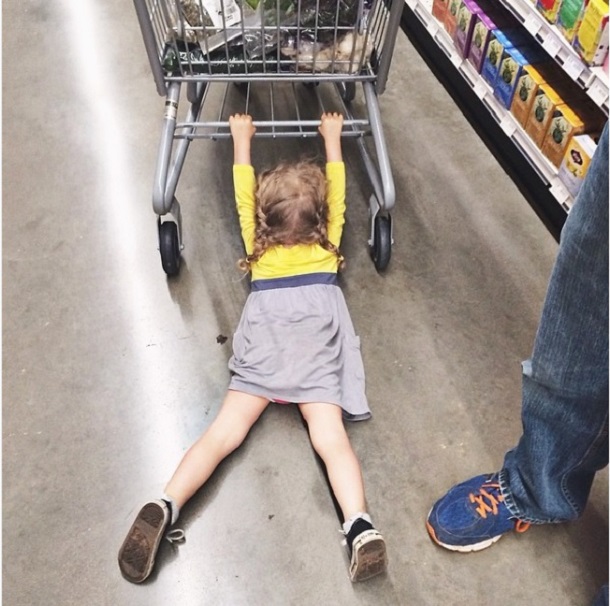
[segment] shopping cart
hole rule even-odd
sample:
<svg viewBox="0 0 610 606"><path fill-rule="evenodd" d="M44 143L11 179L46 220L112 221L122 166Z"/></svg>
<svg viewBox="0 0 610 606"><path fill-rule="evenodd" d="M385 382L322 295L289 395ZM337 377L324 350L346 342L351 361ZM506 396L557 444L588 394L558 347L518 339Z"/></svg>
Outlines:
<svg viewBox="0 0 610 606"><path fill-rule="evenodd" d="M392 241L392 221L390 213L395 203L395 190L381 122L378 96L384 91L405 0L133 0L158 93L166 98L164 118L153 187L153 208L157 216L159 247L163 269L169 275L179 274L182 247L182 218L175 192L190 142L195 138L214 139L230 138L227 98L237 92L244 105L241 113L252 113L257 137L317 137L320 111L312 115L312 95L319 109L325 111L336 99L345 118L342 136L356 138L372 188L369 201L371 257L378 271L384 270L390 261ZM220 106L212 117L202 117L202 109L211 98ZM261 120L252 109L262 98L266 109ZM362 85L364 103L354 103L357 83ZM372 135L375 154L370 154L364 139ZM186 102L179 102L183 85L186 89ZM178 113L184 108L187 117L179 122ZM221 93L210 92L221 86Z"/></svg>

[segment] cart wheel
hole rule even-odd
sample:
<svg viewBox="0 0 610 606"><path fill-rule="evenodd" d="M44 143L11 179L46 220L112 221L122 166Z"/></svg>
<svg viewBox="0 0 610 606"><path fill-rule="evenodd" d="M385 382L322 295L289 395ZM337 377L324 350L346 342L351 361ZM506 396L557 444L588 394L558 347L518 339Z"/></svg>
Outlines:
<svg viewBox="0 0 610 606"><path fill-rule="evenodd" d="M380 272L385 270L389 263L391 255L391 222L389 216L376 215L374 222L374 240L371 249L371 255L376 269Z"/></svg>
<svg viewBox="0 0 610 606"><path fill-rule="evenodd" d="M159 248L161 256L161 260L163 269L168 276L174 276L179 273L181 257L178 235L177 224L172 221L165 221L159 225Z"/></svg>
<svg viewBox="0 0 610 606"><path fill-rule="evenodd" d="M353 101L356 95L356 87L355 82L346 82L341 84L340 89L342 98L344 102L349 103Z"/></svg>

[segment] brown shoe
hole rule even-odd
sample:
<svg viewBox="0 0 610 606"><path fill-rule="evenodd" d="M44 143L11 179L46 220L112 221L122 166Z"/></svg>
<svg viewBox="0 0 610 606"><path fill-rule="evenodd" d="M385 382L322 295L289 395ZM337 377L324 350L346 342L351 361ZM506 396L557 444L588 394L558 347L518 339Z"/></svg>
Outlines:
<svg viewBox="0 0 610 606"><path fill-rule="evenodd" d="M350 546L351 556L349 574L352 581L357 582L366 580L382 573L387 569L387 558L385 542L381 534L370 524L364 520L358 519L353 525L347 536L348 545Z"/></svg>
<svg viewBox="0 0 610 606"><path fill-rule="evenodd" d="M119 567L123 576L132 583L141 583L149 576L152 571L159 545L170 520L170 512L166 503L160 500L156 500L148 503L142 507L131 527L120 549L118 556Z"/></svg>

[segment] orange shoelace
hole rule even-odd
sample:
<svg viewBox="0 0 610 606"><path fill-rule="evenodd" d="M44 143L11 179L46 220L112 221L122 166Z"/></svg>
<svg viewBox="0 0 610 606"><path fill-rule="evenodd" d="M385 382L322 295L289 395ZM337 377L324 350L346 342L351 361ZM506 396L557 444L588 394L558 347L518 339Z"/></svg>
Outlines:
<svg viewBox="0 0 610 606"><path fill-rule="evenodd" d="M469 498L471 503L476 504L476 511L483 519L487 519L487 514L498 515L498 505L504 501L504 497L500 494L500 485L496 483L490 483L482 486L478 493L470 493ZM521 533L526 531L530 528L530 523L519 520L515 521L515 531ZM490 492L486 488L493 489Z"/></svg>

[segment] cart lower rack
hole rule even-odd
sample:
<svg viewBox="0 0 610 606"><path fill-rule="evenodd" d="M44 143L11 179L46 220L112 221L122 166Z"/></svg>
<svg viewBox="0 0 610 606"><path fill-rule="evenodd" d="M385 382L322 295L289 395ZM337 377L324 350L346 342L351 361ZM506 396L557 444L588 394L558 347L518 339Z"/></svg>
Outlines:
<svg viewBox="0 0 610 606"><path fill-rule="evenodd" d="M243 105L242 113L250 113L251 100L263 101L268 110L262 119L252 111L257 137L316 137L319 120L312 119L312 94L318 110L327 111L329 94L333 93L345 117L342 136L356 138L373 191L369 201L370 225L369 245L375 266L380 272L386 268L391 256L392 234L391 212L395 203L395 190L381 122L378 97L384 90L403 7L403 0L133 0L158 93L166 98L164 117L153 189L153 208L158 217L159 245L163 269L169 276L179 273L182 245L182 218L175 194L190 142L194 139L221 139L230 137L227 102L232 87L239 90ZM220 86L221 103L214 119L202 119L202 108ZM362 86L364 115L360 116L354 102L357 86ZM182 88L186 90L187 109L185 119L178 120ZM369 136L373 138L375 153L370 154L364 141Z"/></svg>

